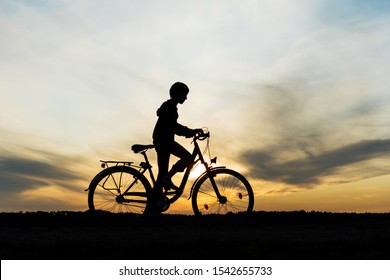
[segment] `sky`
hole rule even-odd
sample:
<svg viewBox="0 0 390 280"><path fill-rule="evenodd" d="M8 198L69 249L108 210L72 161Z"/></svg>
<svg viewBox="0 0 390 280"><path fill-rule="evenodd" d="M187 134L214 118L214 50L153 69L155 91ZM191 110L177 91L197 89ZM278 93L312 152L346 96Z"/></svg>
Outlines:
<svg viewBox="0 0 390 280"><path fill-rule="evenodd" d="M193 0L143 1L98 1L0 0L0 212L37 211L87 211L87 194L85 190L93 176L101 170L99 160L122 160L139 162L143 159L129 151L132 144L149 144L157 117L156 110L169 96L169 88L176 80L186 83L190 89L187 101L179 107L179 123L192 128L207 127L211 133L210 148L212 156L218 156L219 163L242 173L248 178L255 192L255 210L262 211L390 212L390 79L390 2L386 0L331 0L197 1ZM170 213L192 213L188 195L189 185L183 197L170 208ZM189 139L176 139L188 149L192 147ZM156 155L151 150L152 165Z"/></svg>

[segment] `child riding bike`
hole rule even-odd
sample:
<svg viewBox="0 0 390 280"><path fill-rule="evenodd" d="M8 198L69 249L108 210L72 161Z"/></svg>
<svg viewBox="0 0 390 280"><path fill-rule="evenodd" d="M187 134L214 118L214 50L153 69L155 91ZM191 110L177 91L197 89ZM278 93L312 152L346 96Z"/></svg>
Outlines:
<svg viewBox="0 0 390 280"><path fill-rule="evenodd" d="M187 98L190 89L182 82L176 82L171 87L169 91L170 95L170 99L164 102L157 111L158 120L157 121L153 133L153 143L157 152L158 172L156 183L154 187L154 196L157 203L159 198L163 197L163 188L168 189L178 189L172 182L172 177L178 172L183 172L191 159L191 154L185 148L175 141L175 135L182 136L189 138L202 131L201 129L191 129L178 123L177 121L179 116L177 106L179 104L183 104ZM169 171L169 160L171 154L179 158L179 159L172 167Z"/></svg>

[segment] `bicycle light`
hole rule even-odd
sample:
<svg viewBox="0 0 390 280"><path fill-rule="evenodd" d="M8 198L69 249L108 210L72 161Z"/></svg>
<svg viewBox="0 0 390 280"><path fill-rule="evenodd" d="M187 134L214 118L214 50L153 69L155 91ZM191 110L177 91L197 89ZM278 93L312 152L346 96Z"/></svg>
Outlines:
<svg viewBox="0 0 390 280"><path fill-rule="evenodd" d="M217 162L217 157L213 157L215 158L211 159L211 163L214 164L218 163Z"/></svg>

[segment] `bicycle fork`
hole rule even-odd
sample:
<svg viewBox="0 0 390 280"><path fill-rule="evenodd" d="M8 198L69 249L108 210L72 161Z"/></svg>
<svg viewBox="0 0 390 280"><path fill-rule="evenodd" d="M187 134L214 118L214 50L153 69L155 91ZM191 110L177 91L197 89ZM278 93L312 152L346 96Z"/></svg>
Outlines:
<svg viewBox="0 0 390 280"><path fill-rule="evenodd" d="M194 159L195 158L197 154L199 158L195 161L194 162L190 169L191 171L193 164L194 166L197 161L200 161L203 166L205 167L206 171L200 176L196 179L191 190L190 195L188 199L190 199L192 196L193 191L194 187L198 184L199 180L205 176L206 176L206 179L209 179L211 183L213 189L217 197L219 203L223 204L227 204L227 200L226 196L221 195L221 194L214 179L215 175L212 174L212 171L218 169L223 169L227 167L223 166L217 167L214 168L210 166L209 165L204 159L202 154L197 143L195 141L195 146L193 154ZM210 162L214 163L216 162L216 158L215 158Z"/></svg>
<svg viewBox="0 0 390 280"><path fill-rule="evenodd" d="M210 181L216 195L218 199L218 202L222 204L226 204L227 203L227 199L226 196L221 195L221 193L220 193L216 183L214 179L214 177L217 175L212 175L209 169L206 172L207 176Z"/></svg>
<svg viewBox="0 0 390 280"><path fill-rule="evenodd" d="M216 182L213 178L217 175L215 174L211 174L213 173L212 171L214 170L223 169L227 168L225 166L213 167L209 167L207 164L206 167L206 171L201 175L197 178L193 184L188 200L191 199L193 192L193 190L198 183L200 179L206 176L206 180L210 180L212 187L215 193L218 200L221 204L225 204L227 202L227 198L221 194L219 190Z"/></svg>

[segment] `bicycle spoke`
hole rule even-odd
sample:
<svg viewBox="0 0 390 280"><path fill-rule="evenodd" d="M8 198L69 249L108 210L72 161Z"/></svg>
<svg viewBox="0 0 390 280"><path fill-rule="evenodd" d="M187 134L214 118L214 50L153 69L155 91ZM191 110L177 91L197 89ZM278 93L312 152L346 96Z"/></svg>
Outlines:
<svg viewBox="0 0 390 280"><path fill-rule="evenodd" d="M148 183L146 178L140 173L134 169L123 166L116 166L104 170L93 180L93 184L90 186L89 201L90 210L114 213L135 213L142 214L146 208L148 195Z"/></svg>
<svg viewBox="0 0 390 280"><path fill-rule="evenodd" d="M216 194L215 193L211 193L203 191L199 191L199 193L201 193L207 196L209 196L213 198L216 198Z"/></svg>
<svg viewBox="0 0 390 280"><path fill-rule="evenodd" d="M251 211L253 207L253 193L249 184L242 175L234 171L226 169L220 169L211 172L210 177L206 177L199 181L194 191L193 200L192 202L195 214L200 215L236 213ZM214 189L212 181L214 182L221 197L217 197L216 191Z"/></svg>
<svg viewBox="0 0 390 280"><path fill-rule="evenodd" d="M104 201L100 203L96 203L95 207L98 209L107 209L109 204L110 206L112 203L112 201Z"/></svg>
<svg viewBox="0 0 390 280"><path fill-rule="evenodd" d="M118 195L114 193L110 190L112 189L105 188L103 183L103 185L99 184L98 186L100 187L107 192L107 193L113 195L111 196L115 196ZM118 189L115 190L118 192Z"/></svg>

